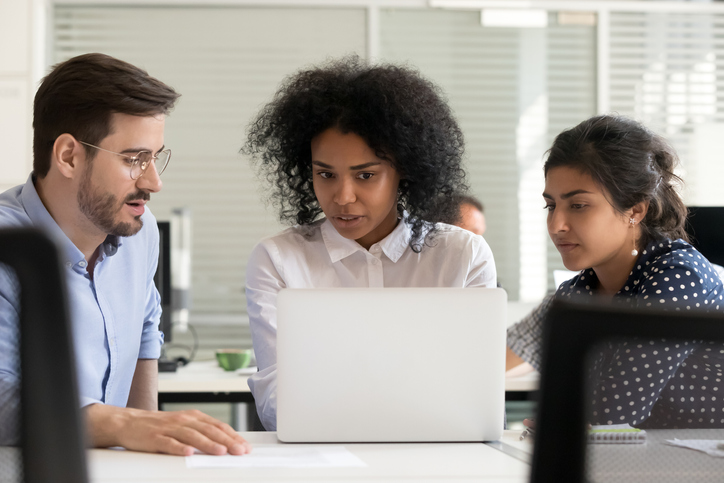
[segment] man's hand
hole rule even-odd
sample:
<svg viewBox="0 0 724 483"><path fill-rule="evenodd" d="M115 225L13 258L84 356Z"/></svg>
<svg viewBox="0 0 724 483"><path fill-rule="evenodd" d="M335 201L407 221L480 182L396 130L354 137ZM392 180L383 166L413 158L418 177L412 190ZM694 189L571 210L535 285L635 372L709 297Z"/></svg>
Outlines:
<svg viewBox="0 0 724 483"><path fill-rule="evenodd" d="M120 446L130 450L149 452L157 452L183 456L193 455L194 447L205 453L213 455L242 455L251 452L251 445L247 442L227 424L221 422L197 410L171 412L149 411L98 404L93 404L84 409L91 442L94 447L103 447Z"/></svg>

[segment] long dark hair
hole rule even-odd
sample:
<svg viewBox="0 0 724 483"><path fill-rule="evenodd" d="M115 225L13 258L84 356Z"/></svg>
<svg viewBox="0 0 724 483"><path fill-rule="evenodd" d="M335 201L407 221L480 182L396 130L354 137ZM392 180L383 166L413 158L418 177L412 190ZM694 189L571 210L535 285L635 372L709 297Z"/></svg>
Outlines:
<svg viewBox="0 0 724 483"><path fill-rule="evenodd" d="M286 223L308 224L314 221L322 212L313 190L311 155L311 139L331 127L360 136L380 158L389 160L401 176L398 195L399 208L408 212L412 235L409 246L418 253L429 242L437 229L433 223L440 222L452 223L456 219L458 209L452 194L467 191L462 163L464 148L463 135L439 88L412 69L394 65L368 65L354 55L318 67L300 71L285 80L272 101L265 106L249 126L247 141L241 151L256 160L258 170L272 185L271 198L279 209L280 219Z"/></svg>
<svg viewBox="0 0 724 483"><path fill-rule="evenodd" d="M688 240L685 228L687 210L677 191L684 182L673 172L679 160L676 152L665 139L634 120L621 116L601 115L589 119L558 135L549 151L544 167L546 177L550 169L561 166L572 167L590 175L608 194L611 205L618 211L623 213L638 203L648 201L649 205L645 218L640 223L641 235L637 246L642 247L652 241L664 238Z"/></svg>

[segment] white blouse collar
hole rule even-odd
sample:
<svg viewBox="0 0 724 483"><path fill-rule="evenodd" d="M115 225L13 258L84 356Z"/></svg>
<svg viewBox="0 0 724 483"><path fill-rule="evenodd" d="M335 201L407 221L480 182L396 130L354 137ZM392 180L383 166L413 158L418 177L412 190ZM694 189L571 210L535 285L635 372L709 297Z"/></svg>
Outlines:
<svg viewBox="0 0 724 483"><path fill-rule="evenodd" d="M333 263L343 259L359 251L367 252L367 250L354 240L346 239L340 235L329 220L325 220L321 226L321 234L327 250ZM411 231L407 222L407 212L403 217L392 232L386 237L369 248L372 252L377 245L391 261L396 263L400 258L408 246L411 235Z"/></svg>

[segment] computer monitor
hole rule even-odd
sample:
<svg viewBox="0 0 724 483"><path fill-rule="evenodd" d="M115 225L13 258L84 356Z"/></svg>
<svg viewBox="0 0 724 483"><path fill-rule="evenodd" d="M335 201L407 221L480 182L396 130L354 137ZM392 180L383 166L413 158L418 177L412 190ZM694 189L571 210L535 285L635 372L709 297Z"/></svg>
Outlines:
<svg viewBox="0 0 724 483"><path fill-rule="evenodd" d="M159 237L159 257L157 270L154 276L154 281L161 298L162 314L160 324L160 328L164 335L164 341L169 343L172 339L172 322L171 315L172 309L171 300L172 296L171 279L171 253L170 235L171 231L170 222L164 221L158 221Z"/></svg>
<svg viewBox="0 0 724 483"><path fill-rule="evenodd" d="M698 250L711 262L718 265L724 265L724 207L689 207L686 225L686 230L691 240L692 245Z"/></svg>

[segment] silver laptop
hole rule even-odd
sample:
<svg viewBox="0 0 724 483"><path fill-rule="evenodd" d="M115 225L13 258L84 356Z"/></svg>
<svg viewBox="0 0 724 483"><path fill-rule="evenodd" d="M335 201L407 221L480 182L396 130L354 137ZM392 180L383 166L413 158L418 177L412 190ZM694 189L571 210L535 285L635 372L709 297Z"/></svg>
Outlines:
<svg viewBox="0 0 724 483"><path fill-rule="evenodd" d="M335 289L285 289L278 294L277 372L277 436L283 442L396 442L491 441L501 438L504 424L505 329L507 298L504 289L408 288L339 288Z"/></svg>

